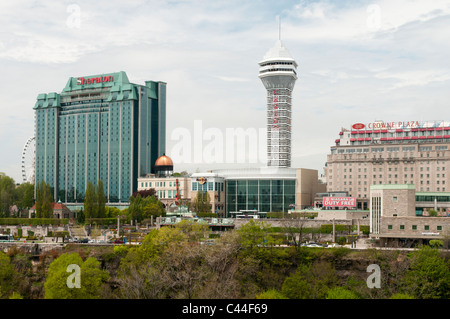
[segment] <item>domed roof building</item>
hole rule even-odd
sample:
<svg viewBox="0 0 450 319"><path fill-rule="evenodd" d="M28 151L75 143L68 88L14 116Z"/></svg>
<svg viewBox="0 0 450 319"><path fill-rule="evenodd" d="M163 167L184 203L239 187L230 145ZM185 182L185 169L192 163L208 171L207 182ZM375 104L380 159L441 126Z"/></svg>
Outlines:
<svg viewBox="0 0 450 319"><path fill-rule="evenodd" d="M154 189L159 200L164 204L167 213L172 213L176 211L178 212L186 207L186 203L190 200L190 184L191 178L188 176L182 176L179 174L174 175L174 165L172 159L164 154L157 158L153 166L154 170L154 174L148 174L145 176L138 177L138 191L144 191L152 188Z"/></svg>
<svg viewBox="0 0 450 319"><path fill-rule="evenodd" d="M155 173L156 177L165 177L173 175L173 162L170 157L164 154L158 158L155 162Z"/></svg>

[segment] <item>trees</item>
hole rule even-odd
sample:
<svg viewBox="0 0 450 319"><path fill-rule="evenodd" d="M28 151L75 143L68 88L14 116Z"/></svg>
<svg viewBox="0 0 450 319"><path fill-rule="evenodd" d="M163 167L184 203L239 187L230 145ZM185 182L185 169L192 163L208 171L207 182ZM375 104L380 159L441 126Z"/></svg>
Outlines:
<svg viewBox="0 0 450 319"><path fill-rule="evenodd" d="M323 261L319 261L312 264L302 264L295 273L286 278L282 286L281 293L285 296L291 299L324 299L331 288L333 288L338 282L337 276L334 268L330 263Z"/></svg>
<svg viewBox="0 0 450 319"><path fill-rule="evenodd" d="M102 287L105 282L109 279L109 275L107 271L99 269L100 263L93 257L89 257L84 262L78 253L65 253L60 256L51 263L48 269L48 275L44 285L45 295L45 299L97 299L101 297ZM75 287L70 288L68 284L68 278L72 273L67 271L69 265L76 265L80 267L80 288Z"/></svg>
<svg viewBox="0 0 450 319"><path fill-rule="evenodd" d="M84 210L85 218L102 218L106 217L106 209L105 207L106 201L103 184L102 180L98 180L96 188L91 181L89 181L85 192L84 203Z"/></svg>
<svg viewBox="0 0 450 319"><path fill-rule="evenodd" d="M2 252L0 252L0 297L3 298L8 294L13 285L12 281L14 273L14 269L10 262L10 260L9 256Z"/></svg>
<svg viewBox="0 0 450 319"><path fill-rule="evenodd" d="M198 191L196 197L196 198L191 201L191 210L194 212L198 213L207 212L211 212L211 200L209 195L207 191Z"/></svg>
<svg viewBox="0 0 450 319"><path fill-rule="evenodd" d="M54 201L49 184L43 180L41 180L36 190L36 218L49 218L53 217L53 209L52 204Z"/></svg>
<svg viewBox="0 0 450 319"><path fill-rule="evenodd" d="M30 208L33 206L34 200L33 202L34 196L34 185L28 182L20 184L17 188L16 186L14 197L14 203L18 206L19 210L24 209Z"/></svg>
<svg viewBox="0 0 450 319"><path fill-rule="evenodd" d="M8 217L10 213L10 206L13 205L15 186L14 180L8 176L0 176L0 212L1 216Z"/></svg>
<svg viewBox="0 0 450 319"><path fill-rule="evenodd" d="M326 299L359 299L359 298L356 293L344 287L335 287L328 290L326 297Z"/></svg>
<svg viewBox="0 0 450 319"><path fill-rule="evenodd" d="M128 210L129 216L130 214L131 219L135 220L140 223L142 220L150 218L152 216L157 217L155 216L160 216L164 215L165 211L162 203L158 199L155 195L151 195L144 197L139 193L137 193L136 196L130 196L130 205Z"/></svg>
<svg viewBox="0 0 450 319"><path fill-rule="evenodd" d="M96 191L97 210L97 216L98 218L102 218L106 217L106 208L105 210L106 199L104 190L103 181L98 179Z"/></svg>
<svg viewBox="0 0 450 319"><path fill-rule="evenodd" d="M96 204L96 198L95 189L91 181L89 181L87 187L85 194L84 201L84 213L86 218L96 218L97 213Z"/></svg>
<svg viewBox="0 0 450 319"><path fill-rule="evenodd" d="M411 266L402 281L403 285L403 292L418 299L448 299L450 296L450 273L449 262L442 258L438 249L425 246L411 254Z"/></svg>

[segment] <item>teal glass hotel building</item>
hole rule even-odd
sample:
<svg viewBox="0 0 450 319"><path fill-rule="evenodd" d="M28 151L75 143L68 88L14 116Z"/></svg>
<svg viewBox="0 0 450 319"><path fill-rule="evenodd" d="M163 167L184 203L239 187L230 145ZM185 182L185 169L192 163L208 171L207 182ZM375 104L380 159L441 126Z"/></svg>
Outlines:
<svg viewBox="0 0 450 319"><path fill-rule="evenodd" d="M102 180L107 203L128 203L132 193L137 190L137 178L154 172L154 163L159 156L165 153L166 139L166 83L158 81L145 81L145 85L132 84L124 71L114 73L81 77L71 77L61 93L39 94L35 105L35 133L36 139L35 186L42 180L46 181L52 189L55 201L60 200L65 203L82 203L87 185L90 180L95 186L98 180Z"/></svg>

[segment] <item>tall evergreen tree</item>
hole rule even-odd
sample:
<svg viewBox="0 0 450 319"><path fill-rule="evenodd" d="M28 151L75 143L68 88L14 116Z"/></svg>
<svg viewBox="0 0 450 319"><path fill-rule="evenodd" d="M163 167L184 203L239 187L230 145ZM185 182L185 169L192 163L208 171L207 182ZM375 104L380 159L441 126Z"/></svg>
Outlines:
<svg viewBox="0 0 450 319"><path fill-rule="evenodd" d="M97 216L97 205L96 194L95 189L91 181L89 181L87 187L85 194L84 201L84 210L85 218L96 218Z"/></svg>
<svg viewBox="0 0 450 319"><path fill-rule="evenodd" d="M53 218L53 209L52 204L54 201L49 184L42 180L41 180L37 188L36 203L36 218Z"/></svg>
<svg viewBox="0 0 450 319"><path fill-rule="evenodd" d="M15 183L14 181L11 177L7 176L0 176L0 212L2 216L9 216L10 210L9 210L13 203L15 187Z"/></svg>
<svg viewBox="0 0 450 319"><path fill-rule="evenodd" d="M98 209L97 216L98 218L102 218L106 217L106 208L105 210L106 199L104 191L103 181L102 180L98 180L97 186L96 193L97 211Z"/></svg>

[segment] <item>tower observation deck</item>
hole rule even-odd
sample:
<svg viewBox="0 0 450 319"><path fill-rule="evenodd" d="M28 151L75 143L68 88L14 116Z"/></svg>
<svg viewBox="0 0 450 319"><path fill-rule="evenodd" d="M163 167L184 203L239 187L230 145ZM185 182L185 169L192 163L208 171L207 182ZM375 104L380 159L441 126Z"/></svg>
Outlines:
<svg viewBox="0 0 450 319"><path fill-rule="evenodd" d="M267 91L267 166L274 167L291 167L291 107L292 93L297 77L296 69L297 64L283 44L281 40L277 40L274 47L270 49L259 63L259 77Z"/></svg>

